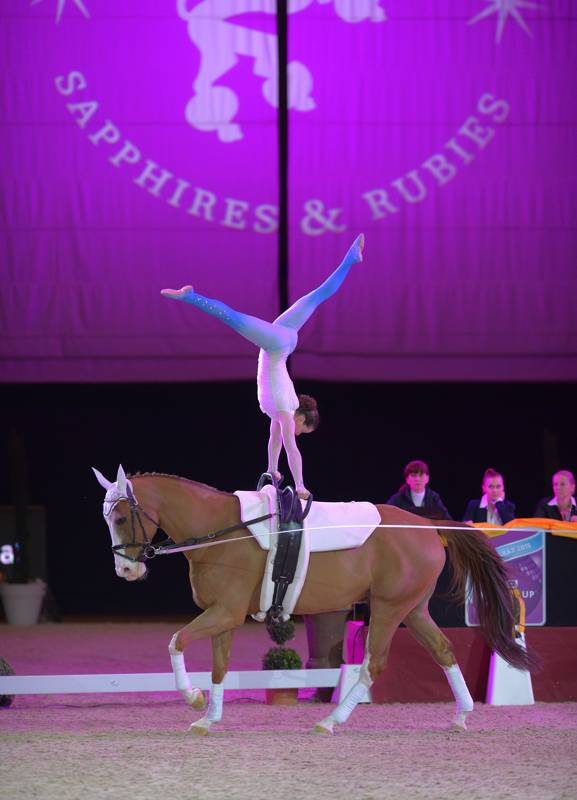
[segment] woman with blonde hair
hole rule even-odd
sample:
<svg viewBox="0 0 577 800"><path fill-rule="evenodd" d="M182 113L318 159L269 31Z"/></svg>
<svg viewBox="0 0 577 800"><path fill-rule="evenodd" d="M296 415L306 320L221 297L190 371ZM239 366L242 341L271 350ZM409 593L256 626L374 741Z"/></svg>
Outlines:
<svg viewBox="0 0 577 800"><path fill-rule="evenodd" d="M571 471L562 469L555 472L552 478L553 496L541 499L537 505L533 516L537 518L555 519L568 522L577 522L577 505L575 497L575 478Z"/></svg>

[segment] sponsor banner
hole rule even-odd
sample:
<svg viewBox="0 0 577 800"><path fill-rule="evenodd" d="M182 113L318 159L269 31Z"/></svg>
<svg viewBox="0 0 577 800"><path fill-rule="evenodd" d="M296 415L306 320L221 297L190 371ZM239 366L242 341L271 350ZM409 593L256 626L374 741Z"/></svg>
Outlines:
<svg viewBox="0 0 577 800"><path fill-rule="evenodd" d="M507 564L511 582L520 592L525 604L526 614L525 625L530 626L538 626L546 624L546 566L545 531L538 529L512 529L501 535L487 539ZM475 626L479 624L477 613L471 601L471 587L468 583L465 617L467 626Z"/></svg>

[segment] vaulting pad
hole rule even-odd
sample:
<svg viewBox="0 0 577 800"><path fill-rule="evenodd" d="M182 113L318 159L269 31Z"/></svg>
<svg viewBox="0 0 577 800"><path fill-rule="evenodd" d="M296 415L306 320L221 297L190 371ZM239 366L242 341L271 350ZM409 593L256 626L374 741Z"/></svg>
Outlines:
<svg viewBox="0 0 577 800"><path fill-rule="evenodd" d="M347 549L361 546L381 521L379 512L375 505L369 502L344 502L334 503L314 501L304 524L304 529L309 535L311 552ZM277 504L275 491L272 486L267 486L261 491L237 491L233 493L239 498L241 506L241 518L244 522L270 513L277 514ZM268 551L270 544L271 534L277 530L277 517L248 526L262 548ZM303 509L306 504L302 501Z"/></svg>

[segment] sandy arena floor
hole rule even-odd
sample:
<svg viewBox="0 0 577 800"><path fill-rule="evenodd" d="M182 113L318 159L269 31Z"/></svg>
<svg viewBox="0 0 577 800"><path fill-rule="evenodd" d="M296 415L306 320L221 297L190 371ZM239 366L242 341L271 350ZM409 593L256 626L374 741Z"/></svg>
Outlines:
<svg viewBox="0 0 577 800"><path fill-rule="evenodd" d="M577 703L538 704L528 707L490 707L478 704L470 719L469 732L458 735L447 733L453 706L446 704L398 704L359 706L347 725L339 728L333 738L311 734L312 725L326 714L327 706L311 703L306 696L296 708L266 706L259 692L230 693L225 699L224 719L208 739L187 734L188 724L199 716L187 708L176 693L20 696L9 709L0 709L0 797L4 800L40 798L47 800L91 800L95 798L198 798L204 800L215 798L350 798L388 800L455 798L503 800L559 800L577 797ZM28 629L0 626L0 654L10 662L18 674L96 672L169 671L166 646L176 624L137 625L46 625ZM254 668L268 643L265 633L248 624L236 641L231 668ZM208 647L203 643L186 658L190 670L208 668ZM297 629L296 649L307 655L303 630Z"/></svg>

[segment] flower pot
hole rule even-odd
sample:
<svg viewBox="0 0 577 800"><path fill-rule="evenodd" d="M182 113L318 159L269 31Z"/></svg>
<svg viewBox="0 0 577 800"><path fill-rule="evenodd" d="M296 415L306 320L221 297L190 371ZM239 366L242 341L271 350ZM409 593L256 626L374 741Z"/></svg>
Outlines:
<svg viewBox="0 0 577 800"><path fill-rule="evenodd" d="M4 583L0 584L0 591L8 624L15 625L33 625L37 623L46 587L45 583L40 580L28 583L16 584Z"/></svg>
<svg viewBox="0 0 577 800"><path fill-rule="evenodd" d="M291 705L289 706L297 705L298 701L298 688L272 688L270 689L265 689L265 700L267 705Z"/></svg>

